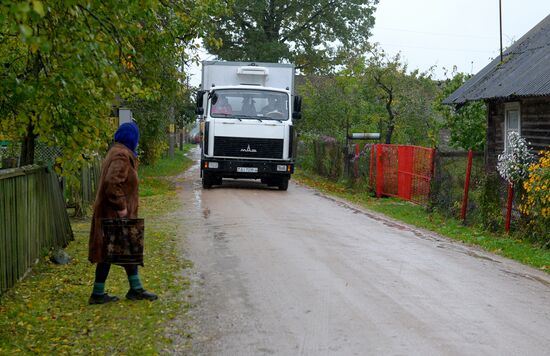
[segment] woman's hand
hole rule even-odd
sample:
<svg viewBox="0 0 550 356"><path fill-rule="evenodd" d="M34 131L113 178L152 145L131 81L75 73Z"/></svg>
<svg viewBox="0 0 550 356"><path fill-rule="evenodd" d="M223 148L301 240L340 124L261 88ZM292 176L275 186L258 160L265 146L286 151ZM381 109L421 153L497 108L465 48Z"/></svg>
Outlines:
<svg viewBox="0 0 550 356"><path fill-rule="evenodd" d="M127 217L128 213L126 207L125 209L117 211L117 213L120 219L121 218Z"/></svg>

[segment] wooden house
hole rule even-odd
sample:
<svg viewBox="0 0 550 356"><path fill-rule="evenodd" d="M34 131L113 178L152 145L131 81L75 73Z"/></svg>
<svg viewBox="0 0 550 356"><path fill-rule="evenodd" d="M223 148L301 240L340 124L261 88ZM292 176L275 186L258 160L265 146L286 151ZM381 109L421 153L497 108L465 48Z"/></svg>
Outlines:
<svg viewBox="0 0 550 356"><path fill-rule="evenodd" d="M550 144L550 14L504 52L502 62L499 56L444 100L443 104L460 105L470 101L483 100L487 105L488 110L485 160L488 167L495 167L499 156L507 147L507 132L516 131L528 142L530 149L534 152L549 148Z"/></svg>

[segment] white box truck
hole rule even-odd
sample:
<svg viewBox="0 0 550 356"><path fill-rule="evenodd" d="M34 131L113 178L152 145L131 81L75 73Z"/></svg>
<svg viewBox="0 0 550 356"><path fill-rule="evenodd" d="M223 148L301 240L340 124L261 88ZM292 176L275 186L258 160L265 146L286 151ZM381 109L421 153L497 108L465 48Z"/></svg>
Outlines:
<svg viewBox="0 0 550 356"><path fill-rule="evenodd" d="M295 143L295 133L293 122L301 117L301 97L294 95L294 84L295 68L293 64L212 61L203 61L202 66L202 80L201 89L197 95L196 112L200 119L202 139L201 172L203 188L210 188L214 185L221 185L223 178L238 178L261 179L262 183L277 187L281 190L287 190L289 178L294 171Z"/></svg>

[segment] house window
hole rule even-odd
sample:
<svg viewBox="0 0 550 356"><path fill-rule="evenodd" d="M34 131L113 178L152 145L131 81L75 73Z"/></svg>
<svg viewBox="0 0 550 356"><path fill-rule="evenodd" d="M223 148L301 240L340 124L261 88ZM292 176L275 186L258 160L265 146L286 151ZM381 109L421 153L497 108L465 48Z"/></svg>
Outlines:
<svg viewBox="0 0 550 356"><path fill-rule="evenodd" d="M504 135L505 133L504 142L504 148L507 152L509 148L509 142L508 137L510 132L514 131L521 135L521 124L520 105L517 101L512 103L505 103L505 128Z"/></svg>

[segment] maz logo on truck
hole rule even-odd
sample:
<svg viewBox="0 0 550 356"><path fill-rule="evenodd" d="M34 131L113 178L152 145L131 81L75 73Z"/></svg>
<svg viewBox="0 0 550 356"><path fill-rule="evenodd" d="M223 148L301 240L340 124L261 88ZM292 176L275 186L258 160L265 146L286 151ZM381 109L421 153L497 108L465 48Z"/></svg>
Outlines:
<svg viewBox="0 0 550 356"><path fill-rule="evenodd" d="M251 149L250 145L249 144L245 150L244 148L240 150L242 152L255 153L258 151L255 149Z"/></svg>

